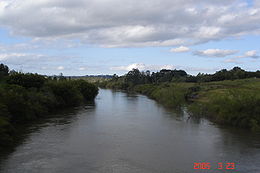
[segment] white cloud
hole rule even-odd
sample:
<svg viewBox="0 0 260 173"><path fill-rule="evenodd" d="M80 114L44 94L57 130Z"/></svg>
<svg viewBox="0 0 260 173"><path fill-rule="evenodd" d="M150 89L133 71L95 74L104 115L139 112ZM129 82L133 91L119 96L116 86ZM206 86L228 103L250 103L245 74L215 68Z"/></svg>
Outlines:
<svg viewBox="0 0 260 173"><path fill-rule="evenodd" d="M174 66L172 65L149 65L141 63L135 63L125 66L117 66L109 68L112 70L123 71L129 71L133 69L133 68L141 70L141 71L146 70L150 70L154 71L164 69L174 69Z"/></svg>
<svg viewBox="0 0 260 173"><path fill-rule="evenodd" d="M251 7L242 5L236 0L155 0L144 1L134 0L41 0L34 1L30 0L1 0L0 5L0 26L7 28L11 31L11 34L25 36L40 40L74 39L78 39L86 44L92 44L107 47L131 47L154 46L175 46L188 45L244 35L251 34L260 34L260 7L257 2Z"/></svg>
<svg viewBox="0 0 260 173"><path fill-rule="evenodd" d="M40 68L43 70L47 70L48 68L44 66Z"/></svg>
<svg viewBox="0 0 260 173"><path fill-rule="evenodd" d="M18 53L6 53L4 54L0 54L0 60L6 60L15 58L19 58L28 56L30 54Z"/></svg>
<svg viewBox="0 0 260 173"><path fill-rule="evenodd" d="M204 50L196 51L195 50L194 55L209 57L223 57L227 56L232 55L238 52L237 50L229 50L213 49L206 49L208 50Z"/></svg>
<svg viewBox="0 0 260 173"><path fill-rule="evenodd" d="M260 55L258 55L256 50L252 50L245 52L244 55L234 57L237 58L254 58L255 59L260 58Z"/></svg>
<svg viewBox="0 0 260 173"><path fill-rule="evenodd" d="M66 69L62 66L59 66L58 65L57 70L63 70Z"/></svg>
<svg viewBox="0 0 260 173"><path fill-rule="evenodd" d="M88 68L84 67L80 67L81 68L77 68L79 69L77 70L84 71Z"/></svg>
<svg viewBox="0 0 260 173"><path fill-rule="evenodd" d="M211 68L195 67L175 65L169 65L171 64L165 65L155 65L140 63L134 63L124 66L119 66L111 67L110 70L115 70L120 71L127 72L135 68L139 69L141 71L149 70L152 71L158 71L162 69L180 69L184 70L188 73L194 74L199 72L210 73L214 72L222 68L218 67L219 68Z"/></svg>
<svg viewBox="0 0 260 173"><path fill-rule="evenodd" d="M203 26L199 28L197 32L195 32L195 37L197 37L199 39L212 39L219 38L220 35L219 34L221 30L221 29L222 28L213 26L209 27Z"/></svg>
<svg viewBox="0 0 260 173"><path fill-rule="evenodd" d="M54 55L50 55L31 53L23 53L16 52L12 53L0 53L0 63L3 63L9 66L10 69L12 69L25 72L36 73L46 74L51 75L56 74L61 72L61 71L68 74L69 75L73 74L76 75L80 75L78 74L84 75L86 71L91 72L94 74L99 73L100 73L101 70L109 68L106 64L100 64L98 65L84 62L83 57L77 56L61 55L63 54L52 56ZM82 65L85 64L84 66Z"/></svg>
<svg viewBox="0 0 260 173"><path fill-rule="evenodd" d="M171 39L173 40L157 41L140 42L126 43L122 43L124 42L118 43L104 44L100 44L101 47L111 48L120 47L142 47L151 46L155 47L162 46L177 46L185 43L185 41L184 40L176 39Z"/></svg>
<svg viewBox="0 0 260 173"><path fill-rule="evenodd" d="M222 16L220 16L220 19L219 17L218 22L223 23L223 24L229 22L230 22L235 19L237 15L233 14L226 14Z"/></svg>
<svg viewBox="0 0 260 173"><path fill-rule="evenodd" d="M187 8L184 10L192 15L197 15L198 13L198 11L194 8Z"/></svg>
<svg viewBox="0 0 260 173"><path fill-rule="evenodd" d="M260 57L258 54L257 56L257 51L255 50L250 50L252 51L247 51L244 56L246 57L255 58L259 58Z"/></svg>
<svg viewBox="0 0 260 173"><path fill-rule="evenodd" d="M181 47L173 48L169 51L172 52L177 52L175 53L184 52L188 52L190 49L189 48L184 46L179 46Z"/></svg>
<svg viewBox="0 0 260 173"><path fill-rule="evenodd" d="M6 52L8 53L0 53L0 59L1 63L7 64L9 66L13 66L11 67L17 70L22 70L29 67L29 68L34 69L40 69L41 66L50 66L50 59L52 59L53 58L42 54L30 53L29 53L9 52L11 53Z"/></svg>
<svg viewBox="0 0 260 173"><path fill-rule="evenodd" d="M237 58L230 58L228 59L227 59L223 62L228 63L241 64L243 63L239 61L238 62Z"/></svg>
<svg viewBox="0 0 260 173"><path fill-rule="evenodd" d="M236 56L232 58L228 59L223 62L225 62L229 63L242 64L241 60L240 62L239 60L243 58L249 58L256 59L260 58L260 56L258 55L256 50L251 50L246 52L245 51L244 55L238 56Z"/></svg>

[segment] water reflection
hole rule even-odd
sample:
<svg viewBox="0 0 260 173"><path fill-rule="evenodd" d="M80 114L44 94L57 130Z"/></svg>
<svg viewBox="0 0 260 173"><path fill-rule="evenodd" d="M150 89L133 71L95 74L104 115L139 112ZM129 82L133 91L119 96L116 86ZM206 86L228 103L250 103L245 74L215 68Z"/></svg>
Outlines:
<svg viewBox="0 0 260 173"><path fill-rule="evenodd" d="M116 172L123 173L133 172L150 173L166 172L173 173L197 172L193 169L194 162L210 162L213 168L203 172L226 172L223 170L219 171L216 168L218 162L235 162L237 166L236 172L260 172L260 165L258 164L260 159L260 139L259 135L250 133L217 126L204 119L194 118L188 119L189 115L185 109L181 111L175 111L170 109L166 109L156 102L138 94L119 92L107 90L101 90L96 100L96 105L89 104L85 109L79 109L74 112L64 113L34 124L26 130L23 143L17 146L15 151L11 153L5 158L0 167L0 172L20 173L21 172L91 172L112 173Z"/></svg>
<svg viewBox="0 0 260 173"><path fill-rule="evenodd" d="M19 146L27 143L32 134L40 134L42 129L46 128L47 129L50 127L55 127L60 130L66 130L62 127L67 124L66 128L70 127L71 123L78 120L76 115L91 110L93 110L95 106L95 102L89 102L88 104L83 106L71 108L65 108L67 109L57 111L51 114L44 118L31 122L27 124L16 126L16 133L17 131L16 141L15 145L7 149L1 153L0 154L0 164L9 158L11 153L15 152Z"/></svg>

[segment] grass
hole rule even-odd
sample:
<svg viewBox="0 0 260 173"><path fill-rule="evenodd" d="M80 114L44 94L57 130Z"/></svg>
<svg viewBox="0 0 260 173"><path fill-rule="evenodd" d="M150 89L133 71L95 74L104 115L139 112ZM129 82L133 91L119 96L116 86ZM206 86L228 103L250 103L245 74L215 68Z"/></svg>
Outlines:
<svg viewBox="0 0 260 173"><path fill-rule="evenodd" d="M251 78L253 79L231 80L202 83L171 83L153 84L137 85L132 89L151 98L159 102L168 107L178 108L188 104L188 109L193 116L204 116L217 123L244 128L248 128L254 131L260 131L260 79Z"/></svg>
<svg viewBox="0 0 260 173"><path fill-rule="evenodd" d="M189 109L194 115L205 116L211 119L211 120L220 124L225 124L243 128L249 128L254 131L260 131L260 79L245 79L243 80L226 81L205 83L201 84L201 90L198 94L197 98L189 105Z"/></svg>

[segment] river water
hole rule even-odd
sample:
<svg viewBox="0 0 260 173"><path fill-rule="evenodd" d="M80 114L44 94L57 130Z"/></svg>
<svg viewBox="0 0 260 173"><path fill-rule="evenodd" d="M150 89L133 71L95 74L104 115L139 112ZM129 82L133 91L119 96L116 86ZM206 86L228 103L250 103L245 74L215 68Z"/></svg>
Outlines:
<svg viewBox="0 0 260 173"><path fill-rule="evenodd" d="M184 111L175 112L177 111L166 109L154 101L144 96L136 94L132 94L101 89L99 94L96 99L94 104L90 104L75 110L67 111L33 124L22 132L23 136L21 142L11 151L6 154L2 155L0 163L0 172L7 173L125 173L164 173L223 172L260 173L260 136L244 130L226 128L217 126L204 119L187 118L190 116ZM194 170L194 163L210 163L210 169ZM234 163L235 169L227 170L226 167L231 168L233 167L224 163ZM219 163L223 163L223 169L217 169Z"/></svg>

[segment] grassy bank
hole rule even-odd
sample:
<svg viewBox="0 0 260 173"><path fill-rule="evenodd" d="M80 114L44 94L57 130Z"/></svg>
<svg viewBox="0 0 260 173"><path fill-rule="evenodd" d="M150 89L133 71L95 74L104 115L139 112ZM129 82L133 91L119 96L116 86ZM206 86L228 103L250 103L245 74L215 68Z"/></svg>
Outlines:
<svg viewBox="0 0 260 173"><path fill-rule="evenodd" d="M57 79L47 78L43 76L35 74L12 73L1 76L0 81L0 147L1 148L11 145L14 141L14 137L16 130L16 124L26 123L31 121L45 116L53 111L67 107L71 107L76 106L82 104L87 101L91 101L95 98L98 93L98 88L94 85L87 82L83 80L75 80Z"/></svg>
<svg viewBox="0 0 260 173"><path fill-rule="evenodd" d="M260 131L260 79L253 78L249 79L228 80L213 82L192 83L184 82L171 82L156 84L143 84L130 87L123 83L118 84L112 81L102 85L104 85L109 88L124 89L132 90L145 95L169 107L179 108L185 105L193 116L203 116L208 118L214 122L242 128L247 128L253 131Z"/></svg>
<svg viewBox="0 0 260 173"><path fill-rule="evenodd" d="M200 90L197 94L197 98L193 100L193 103L189 106L189 110L195 115L203 116L204 115L216 122L221 124L225 124L243 128L248 128L254 131L260 131L260 79L245 79L243 80L226 81L216 82L204 83L200 85Z"/></svg>

